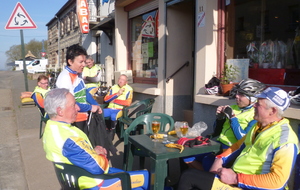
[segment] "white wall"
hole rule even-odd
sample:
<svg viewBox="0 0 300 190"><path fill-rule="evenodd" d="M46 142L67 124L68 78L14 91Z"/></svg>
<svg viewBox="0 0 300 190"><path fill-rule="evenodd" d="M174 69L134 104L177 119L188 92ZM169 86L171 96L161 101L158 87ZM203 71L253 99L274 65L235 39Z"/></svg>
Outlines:
<svg viewBox="0 0 300 190"><path fill-rule="evenodd" d="M127 51L128 34L127 36L128 30L127 31L128 25L128 16L127 12L125 12L123 7L116 7L115 16L115 62L116 68L115 68L117 71L122 70L127 70L127 60L128 60L127 55L128 49Z"/></svg>
<svg viewBox="0 0 300 190"><path fill-rule="evenodd" d="M196 64L195 89L196 95L201 87L201 92L205 93L203 88L206 83L211 79L213 74L216 74L217 68L217 19L218 17L217 12L218 4L218 0L196 0L196 39L195 58L196 58L195 62ZM199 28L197 24L198 20L197 18L201 11L202 9L205 14L205 25Z"/></svg>

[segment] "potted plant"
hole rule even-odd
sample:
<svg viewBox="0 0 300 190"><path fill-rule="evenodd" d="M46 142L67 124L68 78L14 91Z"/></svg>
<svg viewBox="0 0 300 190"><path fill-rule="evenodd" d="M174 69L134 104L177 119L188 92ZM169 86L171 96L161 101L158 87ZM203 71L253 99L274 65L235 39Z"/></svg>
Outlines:
<svg viewBox="0 0 300 190"><path fill-rule="evenodd" d="M259 63L259 67L265 68L269 68L272 63L273 56L272 53L271 47L270 47L272 43L270 42L264 42L259 46L261 47L257 48L255 42L251 42L246 48L247 48L247 54L250 59L251 64L252 62L252 67L257 68Z"/></svg>
<svg viewBox="0 0 300 190"><path fill-rule="evenodd" d="M260 52L256 46L255 42L251 42L250 44L246 46L247 52L247 54L250 59L250 63L253 68L258 68L259 64L260 54Z"/></svg>
<svg viewBox="0 0 300 190"><path fill-rule="evenodd" d="M235 80L238 73L238 67L237 67L233 65L228 65L226 62L224 68L224 69L221 74L220 81L220 85L222 90L222 94L226 96L228 96L230 91L234 85L234 83L233 81Z"/></svg>
<svg viewBox="0 0 300 190"><path fill-rule="evenodd" d="M269 51L263 51L265 52L261 52L262 67L264 68L268 68L272 62L272 53Z"/></svg>

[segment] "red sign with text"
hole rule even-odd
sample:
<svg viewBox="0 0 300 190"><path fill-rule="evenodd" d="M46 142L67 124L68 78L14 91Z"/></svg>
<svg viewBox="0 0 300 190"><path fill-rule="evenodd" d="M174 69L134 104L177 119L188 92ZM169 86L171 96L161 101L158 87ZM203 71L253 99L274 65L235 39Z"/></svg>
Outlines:
<svg viewBox="0 0 300 190"><path fill-rule="evenodd" d="M80 27L82 33L89 33L89 12L88 5L86 0L77 0L77 14Z"/></svg>

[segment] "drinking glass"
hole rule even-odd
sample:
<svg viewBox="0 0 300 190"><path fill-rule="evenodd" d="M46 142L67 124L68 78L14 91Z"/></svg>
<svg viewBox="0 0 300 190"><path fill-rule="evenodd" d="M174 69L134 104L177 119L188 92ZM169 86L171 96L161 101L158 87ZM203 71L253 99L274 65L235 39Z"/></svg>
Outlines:
<svg viewBox="0 0 300 190"><path fill-rule="evenodd" d="M182 122L182 124L180 128L181 134L182 137L186 137L188 130L189 127L187 122Z"/></svg>
<svg viewBox="0 0 300 190"><path fill-rule="evenodd" d="M152 124L152 130L154 134L154 138L153 141L156 142L158 141L157 136L158 132L160 129L160 122L158 121L153 121Z"/></svg>

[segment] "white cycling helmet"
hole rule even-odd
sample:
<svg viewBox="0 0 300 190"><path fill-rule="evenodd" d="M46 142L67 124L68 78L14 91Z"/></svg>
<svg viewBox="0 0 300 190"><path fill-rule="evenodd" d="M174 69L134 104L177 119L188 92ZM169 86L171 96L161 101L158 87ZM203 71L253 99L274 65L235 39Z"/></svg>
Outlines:
<svg viewBox="0 0 300 190"><path fill-rule="evenodd" d="M300 105L300 94L299 94L297 95L296 95L290 98L290 102L291 104Z"/></svg>
<svg viewBox="0 0 300 190"><path fill-rule="evenodd" d="M289 93L290 102L291 104L300 105L300 87L297 88L297 89L293 91L289 91L288 95Z"/></svg>
<svg viewBox="0 0 300 190"><path fill-rule="evenodd" d="M266 86L265 84L253 79L248 78L241 81L236 87L237 92L241 93L248 96L253 97L257 94L258 94L264 90Z"/></svg>

